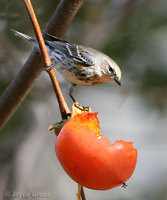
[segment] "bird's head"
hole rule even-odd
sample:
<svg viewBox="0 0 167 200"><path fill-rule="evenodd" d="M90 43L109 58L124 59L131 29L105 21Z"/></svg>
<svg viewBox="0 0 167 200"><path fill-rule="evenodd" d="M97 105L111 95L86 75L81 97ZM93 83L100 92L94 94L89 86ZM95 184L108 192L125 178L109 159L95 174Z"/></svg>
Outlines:
<svg viewBox="0 0 167 200"><path fill-rule="evenodd" d="M111 58L107 57L108 58L104 61L106 61L106 65L105 65L106 67L105 72L107 75L111 80L111 81L115 81L117 84L121 86L121 81L120 83L121 75L121 71L119 67Z"/></svg>

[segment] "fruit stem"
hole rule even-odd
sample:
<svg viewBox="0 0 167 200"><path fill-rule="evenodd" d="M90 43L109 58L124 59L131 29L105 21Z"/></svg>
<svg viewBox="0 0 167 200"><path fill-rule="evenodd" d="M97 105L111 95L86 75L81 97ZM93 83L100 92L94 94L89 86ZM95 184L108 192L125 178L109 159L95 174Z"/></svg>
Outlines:
<svg viewBox="0 0 167 200"><path fill-rule="evenodd" d="M86 198L84 192L83 185L82 187L79 183L78 186L78 193L76 194L77 198L77 200L81 200L82 197L82 200L86 200ZM80 199L80 197L81 197L81 198Z"/></svg>

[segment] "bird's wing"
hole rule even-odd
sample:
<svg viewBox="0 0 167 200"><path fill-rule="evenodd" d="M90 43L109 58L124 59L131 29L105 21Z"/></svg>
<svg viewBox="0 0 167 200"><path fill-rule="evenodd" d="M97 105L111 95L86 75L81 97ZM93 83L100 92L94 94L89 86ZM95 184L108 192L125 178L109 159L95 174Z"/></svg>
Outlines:
<svg viewBox="0 0 167 200"><path fill-rule="evenodd" d="M74 61L75 62L81 65L83 65L87 67L90 66L94 65L94 63L90 55L87 51L86 52L83 46L82 49L80 45L80 47L77 45L72 44L68 43L67 45L66 43L66 48L67 48L69 53L72 57Z"/></svg>
<svg viewBox="0 0 167 200"><path fill-rule="evenodd" d="M43 34L47 36L47 40L48 39L51 41L60 41L64 43L68 43L68 41L62 39L55 36L51 35L48 33L43 31Z"/></svg>
<svg viewBox="0 0 167 200"><path fill-rule="evenodd" d="M46 44L48 44L51 48L56 49L57 49L70 57L77 63L86 67L88 66L92 66L94 63L89 54L85 51L81 52L81 51L78 46L79 45L71 44L66 41L51 35L47 33L45 33L47 36L51 41L48 41L47 39Z"/></svg>

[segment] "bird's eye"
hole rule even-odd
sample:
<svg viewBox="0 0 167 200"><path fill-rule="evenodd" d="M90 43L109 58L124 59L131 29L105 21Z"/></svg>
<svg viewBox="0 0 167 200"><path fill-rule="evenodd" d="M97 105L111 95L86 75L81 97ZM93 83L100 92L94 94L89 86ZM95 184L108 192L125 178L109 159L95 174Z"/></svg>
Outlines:
<svg viewBox="0 0 167 200"><path fill-rule="evenodd" d="M109 64L109 71L113 73L114 75L115 71Z"/></svg>

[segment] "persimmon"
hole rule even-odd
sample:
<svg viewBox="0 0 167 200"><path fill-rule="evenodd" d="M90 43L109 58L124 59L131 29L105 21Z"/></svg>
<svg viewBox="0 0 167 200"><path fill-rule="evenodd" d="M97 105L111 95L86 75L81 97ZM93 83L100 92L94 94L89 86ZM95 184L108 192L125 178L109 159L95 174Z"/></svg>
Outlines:
<svg viewBox="0 0 167 200"><path fill-rule="evenodd" d="M57 156L62 166L68 175L75 181L79 184L83 186L91 189L102 190L106 190L124 184L132 175L135 169L136 164L137 160L137 150L133 148L132 142L127 142L122 140L118 140L113 144L111 144L107 137L100 134L99 122L97 118L97 113L84 113L76 115L67 122L62 128L57 138L55 147Z"/></svg>

